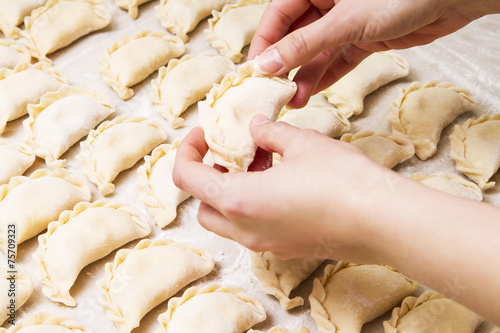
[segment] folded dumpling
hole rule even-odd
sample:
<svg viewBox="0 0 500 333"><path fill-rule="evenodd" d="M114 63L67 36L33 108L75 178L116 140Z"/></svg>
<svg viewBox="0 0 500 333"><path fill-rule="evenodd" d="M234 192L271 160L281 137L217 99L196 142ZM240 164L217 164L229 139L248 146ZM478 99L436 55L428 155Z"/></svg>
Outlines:
<svg viewBox="0 0 500 333"><path fill-rule="evenodd" d="M75 319L66 315L52 315L46 312L37 312L24 319L17 322L15 326L11 326L8 330L0 329L0 333L91 333L95 332L91 328Z"/></svg>
<svg viewBox="0 0 500 333"><path fill-rule="evenodd" d="M492 117L488 115L484 115L476 120L470 119L462 125L455 125L454 131L450 136L450 156L456 163L456 168L465 175L479 185L481 189L485 190L495 186L495 182L489 180L497 171L500 166L500 115L497 114Z"/></svg>
<svg viewBox="0 0 500 333"><path fill-rule="evenodd" d="M223 7L221 11L212 11L212 18L208 20L209 26L205 31L207 41L223 55L235 63L239 63L243 56L242 49L251 42L264 12L271 0L240 0L235 4L228 4Z"/></svg>
<svg viewBox="0 0 500 333"><path fill-rule="evenodd" d="M391 125L393 133L398 133L406 135L413 143L415 147L416 154L421 160L425 160L431 156L436 152L438 143L443 129L447 126L459 115L474 108L475 104L473 97L467 90L458 87L451 83L445 82L430 81L425 83L413 82L407 89L402 89L398 98L391 103L391 110L387 119Z"/></svg>
<svg viewBox="0 0 500 333"><path fill-rule="evenodd" d="M423 184L435 189L457 196L474 200L481 201L483 200L483 195L481 190L475 183L468 181L461 177L451 172L437 172L437 173L430 175L423 173L416 173L409 176L413 179L422 183Z"/></svg>
<svg viewBox="0 0 500 333"><path fill-rule="evenodd" d="M28 49L21 43L15 40L11 39L0 39L0 69L3 68L13 69L19 64L24 62L29 64L31 61L31 55ZM1 4L0 6L0 12L1 10Z"/></svg>
<svg viewBox="0 0 500 333"><path fill-rule="evenodd" d="M4 34L6 36L10 38L19 38L21 30L17 27L23 22L25 17L29 16L31 12L35 9L44 5L48 0L0 0L0 29Z"/></svg>
<svg viewBox="0 0 500 333"><path fill-rule="evenodd" d="M0 295L0 325L6 321L11 322L15 322L16 316L15 310L16 311L23 306L33 293L33 283L31 278L25 270L16 265L14 270L8 270L0 266L0 289L2 292Z"/></svg>
<svg viewBox="0 0 500 333"><path fill-rule="evenodd" d="M108 316L117 326L120 333L131 332L134 328L139 326L140 321L145 314L161 303L167 300L188 284L208 274L214 267L214 259L210 252L194 246L165 239L155 241L143 240L132 250L122 249L116 255L113 263L105 264L105 276L96 283L102 294L101 303L106 310Z"/></svg>
<svg viewBox="0 0 500 333"><path fill-rule="evenodd" d="M32 55L40 60L48 60L47 55L69 45L79 38L92 32L106 27L111 21L111 16L106 7L106 4L100 0L48 0L45 6L35 9L30 16L25 18L25 29L22 33L25 40L26 45L32 53Z"/></svg>
<svg viewBox="0 0 500 333"><path fill-rule="evenodd" d="M115 4L124 9L128 11L129 15L132 19L136 19L138 15L138 7L143 4L151 1L153 0L115 0Z"/></svg>
<svg viewBox="0 0 500 333"><path fill-rule="evenodd" d="M322 277L314 279L313 288L309 298L311 305L311 314L321 333L333 332L352 333L360 333L364 323L371 321L385 313L394 307L405 297L412 293L418 288L418 284L410 280L388 266L380 265L357 265L338 262L336 266L332 265L326 266Z"/></svg>
<svg viewBox="0 0 500 333"><path fill-rule="evenodd" d="M185 46L181 39L166 32L159 31L155 32L144 30L132 36L124 36L105 50L103 55L99 60L99 72L102 76L104 80L124 101L134 96L134 92L130 87L142 81L156 70L165 65L172 59L182 55L185 51Z"/></svg>
<svg viewBox="0 0 500 333"><path fill-rule="evenodd" d="M383 323L384 327L385 333L425 333L429 332L452 333L473 333L483 320L480 316L456 302L433 291L426 291L418 297L410 296L405 298L400 306L393 309L391 318Z"/></svg>
<svg viewBox="0 0 500 333"><path fill-rule="evenodd" d="M34 162L36 157L31 147L24 143L19 143L4 141L0 141L0 161L3 161L0 164L0 185L7 184L12 177L22 175Z"/></svg>
<svg viewBox="0 0 500 333"><path fill-rule="evenodd" d="M10 235L15 234L16 243L19 244L45 230L50 222L57 220L62 211L72 209L78 202L90 200L92 195L85 179L75 176L65 169L56 169L52 171L45 169L39 169L28 177L20 176L11 178L9 183L0 187L0 248L6 253L12 243Z"/></svg>
<svg viewBox="0 0 500 333"><path fill-rule="evenodd" d="M174 129L182 126L184 119L179 117L189 106L204 98L214 84L219 84L226 74L235 71L234 64L225 57L208 54L196 56L189 54L184 56L180 60L172 59L167 66L159 69L158 79L152 81L153 91L152 100L158 113L167 119Z"/></svg>
<svg viewBox="0 0 500 333"><path fill-rule="evenodd" d="M131 207L116 203L107 202L102 200L93 203L83 202L76 205L72 211L62 212L57 221L52 222L48 225L47 232L38 237L39 247L33 256L37 265L37 276L42 283L42 292L53 301L60 302L68 306L76 306L76 301L69 292L81 271L87 265L104 257L117 248L135 239L144 237L151 233L151 228L145 216Z"/></svg>
<svg viewBox="0 0 500 333"><path fill-rule="evenodd" d="M36 155L44 159L49 167L54 168L65 166L65 160L59 160L59 157L78 141L85 136L96 126L115 111L105 97L98 93L88 89L70 86L63 86L58 91L47 93L41 97L39 104L32 104L28 106L29 118L23 122L26 135L26 141L34 150Z"/></svg>
<svg viewBox="0 0 500 333"><path fill-rule="evenodd" d="M186 290L181 297L172 298L168 303L168 310L157 318L161 327L154 333L202 333L206 332L229 333L241 333L245 332L250 328L266 319L266 313L264 307L260 301L247 293L244 289L234 286L221 286L217 284L211 284L201 288L197 287L192 287Z"/></svg>
<svg viewBox="0 0 500 333"><path fill-rule="evenodd" d="M282 107L292 98L296 91L295 83L285 78L279 77L269 77L261 75L255 69L253 60L244 64L239 67L237 73L230 73L225 76L220 85L213 87L208 94L206 100L199 102L199 123L205 134L205 139L212 153L214 162L226 168L231 172L245 171L253 160L257 149L249 130L249 125L253 115L262 114L272 120L276 120Z"/></svg>

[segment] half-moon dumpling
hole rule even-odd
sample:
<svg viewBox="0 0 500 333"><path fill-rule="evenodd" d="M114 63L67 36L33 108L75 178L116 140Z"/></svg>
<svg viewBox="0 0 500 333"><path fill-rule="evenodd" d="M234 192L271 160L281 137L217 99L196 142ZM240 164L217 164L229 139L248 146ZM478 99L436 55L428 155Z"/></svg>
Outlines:
<svg viewBox="0 0 500 333"><path fill-rule="evenodd" d="M4 323L8 319L9 322L14 322L16 318L16 311L23 306L25 302L29 299L33 292L33 285L32 280L28 273L24 269L20 269L18 264L13 272L2 267L0 267L0 290L2 291L0 295L0 325Z"/></svg>
<svg viewBox="0 0 500 333"><path fill-rule="evenodd" d="M26 63L22 63L16 66L14 70L4 69L0 69L0 99L3 103L0 103L0 135L4 130L7 122L14 120L23 116L28 113L27 108L27 104L34 104L38 103L41 96L47 92L59 89L66 81L64 75L46 63L40 62L34 65Z"/></svg>
<svg viewBox="0 0 500 333"><path fill-rule="evenodd" d="M212 255L206 250L183 243L179 243L165 239L155 241L143 240L132 250L122 249L116 255L113 263L105 264L105 276L96 283L102 294L101 303L106 310L108 316L118 327L120 333L131 332L134 328L139 326L140 321L145 314L174 295L181 289L190 283L208 274L214 267L214 260Z"/></svg>
<svg viewBox="0 0 500 333"><path fill-rule="evenodd" d="M361 332L363 324L371 321L385 313L398 304L403 298L412 293L418 288L418 284L410 280L388 266L378 265L357 265L338 262L336 266L332 265L326 266L322 277L314 279L313 289L309 298L311 305L311 314L321 333L332 332L355 333Z"/></svg>
<svg viewBox="0 0 500 333"><path fill-rule="evenodd" d="M13 228L9 225L14 225L17 245L45 230L50 222L57 220L61 212L73 208L78 202L90 200L92 195L85 179L75 176L65 169L56 169L52 171L45 169L39 169L28 177L20 176L11 178L10 183L0 186L0 248L6 253L9 236L8 230Z"/></svg>
<svg viewBox="0 0 500 333"><path fill-rule="evenodd" d="M397 133L393 134L387 133L376 133L372 131L364 131L354 134L348 133L341 136L341 141L350 143L359 148L371 158L378 163L391 169L397 165L410 158L415 154L415 149L411 141L405 136Z"/></svg>
<svg viewBox="0 0 500 333"><path fill-rule="evenodd" d="M255 71L254 60L239 66L237 73L230 73L225 76L220 85L213 87L208 94L206 100L198 103L199 111L199 123L205 134L205 139L211 151L214 162L226 168L231 172L245 171L253 160L257 149L249 130L249 125L253 115L262 114L272 120L276 119L284 105L292 98L296 91L295 83L285 78L264 76Z"/></svg>
<svg viewBox="0 0 500 333"><path fill-rule="evenodd" d="M29 64L31 61L31 55L28 49L22 44L15 40L11 39L0 39L0 68L4 68L13 69L19 64L24 62ZM0 0L0 12L2 2Z"/></svg>
<svg viewBox="0 0 500 333"><path fill-rule="evenodd" d="M24 20L25 30L21 32L25 39L25 43L32 53L32 55L40 60L49 60L46 55L54 52L72 43L83 36L107 26L111 21L111 16L106 7L105 2L98 0L49 0L44 7L37 8Z"/></svg>
<svg viewBox="0 0 500 333"><path fill-rule="evenodd" d="M242 288L234 286L221 286L217 284L211 284L201 288L197 287L192 287L186 290L181 297L169 299L167 311L157 317L161 327L154 333L198 333L208 332L227 333L241 333L245 332L250 328L266 319L266 312L261 302L257 299L249 294Z"/></svg>
<svg viewBox="0 0 500 333"><path fill-rule="evenodd" d="M211 12L213 10L219 10L230 1L228 0L160 0L160 4L155 7L156 15L162 26L179 37L185 42L187 42L188 38L187 34L193 30L203 18L207 17Z"/></svg>
<svg viewBox="0 0 500 333"><path fill-rule="evenodd" d="M474 108L475 103L471 94L466 90L446 82L429 81L423 84L419 82L413 82L407 89L402 89L398 98L391 103L391 111L387 119L391 125L393 133L400 133L406 135L414 144L417 156L422 160L426 160L436 152L438 143L443 129L447 126L459 115Z"/></svg>
<svg viewBox="0 0 500 333"><path fill-rule="evenodd" d="M437 173L430 175L423 173L416 173L409 176L413 179L422 183L423 184L435 189L457 196L478 201L483 201L483 195L481 190L475 183L468 181L461 177L451 172L437 172Z"/></svg>
<svg viewBox="0 0 500 333"><path fill-rule="evenodd" d="M166 32L153 32L146 30L138 33L132 36L124 36L110 46L99 60L99 72L102 76L104 80L124 101L134 96L134 92L130 87L142 81L155 71L168 63L168 61L185 53L185 46L181 39Z"/></svg>
<svg viewBox="0 0 500 333"><path fill-rule="evenodd" d="M166 139L166 134L161 125L157 124L142 117L128 118L123 115L112 120L102 123L96 130L92 130L85 141L80 143L81 151L78 157L82 165L82 173L92 182L98 186L100 192L104 195L108 194L114 191L114 186L112 182L120 172L132 167L133 165Z"/></svg>
<svg viewBox="0 0 500 333"><path fill-rule="evenodd" d="M138 15L138 7L143 4L151 1L153 0L115 0L115 4L124 9L128 11L129 15L132 19L136 19Z"/></svg>
<svg viewBox="0 0 500 333"><path fill-rule="evenodd" d="M25 17L30 15L33 10L45 4L48 0L0 0L0 29L4 34L6 36L10 38L16 38L20 37L21 30L17 27L23 22Z"/></svg>
<svg viewBox="0 0 500 333"><path fill-rule="evenodd" d="M93 91L79 87L63 86L58 91L47 93L41 97L39 104L32 104L28 106L29 118L23 122L26 135L26 141L34 150L36 155L44 159L49 167L54 168L65 166L65 160L59 160L59 157L78 141L85 136L96 126L113 112L114 108L110 106L105 97Z"/></svg>
<svg viewBox="0 0 500 333"><path fill-rule="evenodd" d="M54 315L44 312L39 312L34 314L33 314L26 318L17 322L15 326L12 326L8 329L0 332L5 333L93 333L94 331L89 327L76 320L73 318L66 315Z"/></svg>
<svg viewBox="0 0 500 333"><path fill-rule="evenodd" d="M177 207L190 196L190 194L177 188L173 182L172 177L172 171L174 166L177 149L180 142L176 141L171 145L167 144L163 144L154 149L151 156L145 156L145 164L138 169L138 182L137 187L142 201L153 217L157 225L162 228L170 224L177 217Z"/></svg>
<svg viewBox="0 0 500 333"><path fill-rule="evenodd" d="M235 63L239 63L243 56L242 49L251 42L264 12L271 0L240 0L235 4L229 4L224 6L221 11L212 11L212 17L208 20L209 26L205 31L207 41L223 55Z"/></svg>
<svg viewBox="0 0 500 333"><path fill-rule="evenodd" d="M251 260L252 264L251 269L253 273L257 278L259 282L260 289L268 294L275 296L280 302L282 308L288 310L303 305L304 301L299 295L290 300L290 292L294 289L312 273L324 260L316 258L299 258L287 260L282 260L276 257L270 252L257 253L250 251Z"/></svg>
<svg viewBox="0 0 500 333"><path fill-rule="evenodd" d="M336 107L348 117L354 115L358 115L364 110L364 100L367 95L390 82L408 75L410 68L406 60L400 55L392 51L374 53L361 62L357 67L340 79L333 85L320 93L328 97L328 101Z"/></svg>
<svg viewBox="0 0 500 333"><path fill-rule="evenodd" d="M433 291L426 291L418 297L410 296L405 298L400 307L394 308L390 319L383 322L385 333L425 333L429 332L452 333L473 333L483 320L480 316L456 302Z"/></svg>
<svg viewBox="0 0 500 333"><path fill-rule="evenodd" d="M455 125L454 131L450 136L450 156L456 163L456 168L465 175L479 185L481 189L485 190L495 186L495 182L489 180L496 172L500 166L500 115L496 115L492 117L488 115L484 115L476 120L470 119L462 125Z"/></svg>
<svg viewBox="0 0 500 333"><path fill-rule="evenodd" d="M145 237L151 232L151 228L146 218L138 211L130 207L116 203L109 203L105 201L98 201L93 203L83 202L76 205L73 210L61 213L58 220L50 223L47 232L38 237L39 247L33 256L37 265L37 276L42 283L42 291L51 301L61 302L68 306L76 306L76 301L69 292L81 271L87 265L104 257L117 248L135 239Z"/></svg>
<svg viewBox="0 0 500 333"><path fill-rule="evenodd" d="M219 84L226 74L235 71L234 64L226 58L221 56L216 56L208 54L196 56L188 54L184 56L179 60L173 59L169 62L167 67L159 68L158 79L152 81L153 91L152 100L158 113L168 120L174 129L182 126L184 119L179 117L189 106L204 98L214 84Z"/></svg>
<svg viewBox="0 0 500 333"><path fill-rule="evenodd" d="M291 330L284 329L279 327L274 327L270 329L267 333L312 333L307 328L303 326L300 326L295 329ZM248 333L264 333L263 331L255 330L252 329L247 332Z"/></svg>
<svg viewBox="0 0 500 333"><path fill-rule="evenodd" d="M31 147L24 143L17 143L5 141L0 141L0 161L3 161L0 164L0 185L7 184L12 177L22 175L34 162L36 157Z"/></svg>

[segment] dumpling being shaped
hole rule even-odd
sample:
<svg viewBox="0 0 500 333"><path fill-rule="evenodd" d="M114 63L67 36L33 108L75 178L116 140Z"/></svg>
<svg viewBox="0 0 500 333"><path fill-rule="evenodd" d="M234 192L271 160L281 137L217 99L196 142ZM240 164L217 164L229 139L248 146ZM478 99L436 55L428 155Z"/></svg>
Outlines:
<svg viewBox="0 0 500 333"><path fill-rule="evenodd" d="M25 143L21 143L6 141L0 141L0 161L3 161L0 164L0 185L7 184L12 177L22 175L34 162L36 157L31 147Z"/></svg>
<svg viewBox="0 0 500 333"><path fill-rule="evenodd" d="M91 193L86 180L74 175L67 170L60 168L52 171L45 169L40 169L34 172L28 177L20 176L11 178L9 183L0 187L0 248L6 253L9 226L15 221L15 227L16 243L19 244L35 236L47 228L49 223L58 219L60 213L65 210L72 209L78 202L91 200Z"/></svg>
<svg viewBox="0 0 500 333"><path fill-rule="evenodd" d="M0 39L0 69L3 68L14 69L18 64L23 63L31 63L31 55L28 49L21 43L15 40L11 39Z"/></svg>
<svg viewBox="0 0 500 333"><path fill-rule="evenodd" d="M414 143L416 154L421 160L425 160L430 157L436 152L438 143L443 129L451 123L457 116L474 108L475 103L471 93L448 82L429 81L425 83L414 82L407 88L401 90L399 97L391 103L391 110L387 119L391 125L393 133L398 133L406 135Z"/></svg>
<svg viewBox="0 0 500 333"><path fill-rule="evenodd" d="M85 141L80 143L81 150L78 157L82 166L82 173L92 182L97 185L101 194L106 195L114 191L114 186L112 183L119 173L133 166L133 165L166 139L166 134L162 126L143 117L128 118L125 116L119 116L110 121L103 122L96 130L92 130Z"/></svg>
<svg viewBox="0 0 500 333"><path fill-rule="evenodd" d="M240 0L235 4L228 4L223 7L221 11L212 11L212 18L208 19L209 27L205 30L206 40L224 56L228 58L235 63L239 63L243 56L242 49L251 42L264 12L271 0Z"/></svg>
<svg viewBox="0 0 500 333"><path fill-rule="evenodd" d="M90 327L67 315L53 315L47 312L39 312L32 314L28 317L17 322L16 325L12 326L8 329L0 332L5 333L92 333L94 332Z"/></svg>
<svg viewBox="0 0 500 333"><path fill-rule="evenodd" d="M159 5L155 7L157 20L158 19L163 27L179 37L186 43L188 40L188 33L195 29L195 28L202 19L206 17L214 10L219 10L230 1L228 0L160 0Z"/></svg>
<svg viewBox="0 0 500 333"><path fill-rule="evenodd" d="M294 289L314 271L318 268L324 260L316 258L299 258L287 260L279 259L270 252L257 253L250 251L252 273L258 278L260 289L268 294L272 295L278 299L282 308L288 310L303 305L304 301L302 297L298 296L290 299L290 292Z"/></svg>
<svg viewBox="0 0 500 333"><path fill-rule="evenodd" d="M383 322L385 333L422 333L426 332L459 333L473 333L483 320L480 316L456 302L437 293L429 290L425 292L418 297L410 296L405 298L400 306L393 309L391 318Z"/></svg>
<svg viewBox="0 0 500 333"><path fill-rule="evenodd" d="M154 149L151 155L144 158L145 162L138 170L138 181L137 186L141 200L153 217L157 225L162 228L170 224L177 217L177 208L180 204L191 196L190 194L177 188L173 182L172 175L178 145L180 141L176 141L172 144L163 144Z"/></svg>
<svg viewBox="0 0 500 333"><path fill-rule="evenodd" d="M335 265L326 266L322 277L314 280L313 289L309 297L311 305L311 314L321 333L333 332L354 333L360 333L364 323L369 322L387 312L399 303L402 299L415 291L418 287L417 283L410 280L388 266L380 265L358 265L339 262Z"/></svg>
<svg viewBox="0 0 500 333"><path fill-rule="evenodd" d="M26 45L32 53L32 55L40 60L49 61L47 55L67 46L82 37L94 31L102 29L111 23L111 16L106 7L106 4L100 0L48 0L45 6L36 9L24 20L25 28L22 32Z"/></svg>
<svg viewBox="0 0 500 333"><path fill-rule="evenodd" d="M415 154L415 149L412 142L405 136L400 134L381 133L377 133L367 130L355 134L349 133L343 135L340 140L354 145L359 148L373 160L382 165L391 169L397 165L410 158Z"/></svg>
<svg viewBox="0 0 500 333"><path fill-rule="evenodd" d="M298 326L298 327L292 330L289 330L278 327L274 327L270 329L267 333L312 333L306 327L302 326ZM263 331L255 330L252 329L247 332L248 333L264 333Z"/></svg>
<svg viewBox="0 0 500 333"><path fill-rule="evenodd" d="M485 190L495 186L495 182L490 180L500 167L500 113L493 116L483 115L476 120L472 119L467 120L463 125L455 125L453 133L450 136L450 156L456 163L457 170L461 172L476 183L481 189Z"/></svg>
<svg viewBox="0 0 500 333"><path fill-rule="evenodd" d="M249 125L253 115L262 114L274 121L285 104L292 98L296 91L296 84L288 79L280 77L269 77L261 75L255 69L254 60L239 66L237 73L230 73L225 76L220 85L213 87L208 94L206 100L198 103L199 111L199 123L205 134L205 139L211 151L214 162L226 168L231 172L245 171L253 160L257 149L249 130Z"/></svg>
<svg viewBox="0 0 500 333"><path fill-rule="evenodd" d="M113 203L102 200L93 203L83 202L76 205L72 211L68 210L62 213L57 221L52 222L48 225L47 232L38 237L39 246L33 256L37 265L37 276L42 284L42 291L50 300L63 303L68 306L76 306L76 301L69 292L81 271L87 265L104 257L117 248L135 239L144 237L150 234L151 228L145 216L134 208L117 203Z"/></svg>
<svg viewBox="0 0 500 333"><path fill-rule="evenodd" d="M468 181L461 177L451 172L437 172L437 173L430 175L423 173L417 173L410 175L411 178L422 183L423 184L435 189L457 196L478 201L483 201L483 195L481 190L475 183Z"/></svg>
<svg viewBox="0 0 500 333"><path fill-rule="evenodd" d="M235 67L233 63L225 57L212 55L213 54L195 55L188 54L182 57L180 60L176 59L169 60L168 66L160 68L158 74L158 79L152 81L153 91L152 100L158 113L168 120L174 129L179 128L184 123L184 119L179 117L189 106L204 98L214 84L218 84L223 79L225 75L231 72L235 72Z"/></svg>
<svg viewBox="0 0 500 333"><path fill-rule="evenodd" d="M154 333L201 333L206 332L229 333L243 333L253 326L265 320L266 316L265 308L259 300L247 293L244 289L234 286L221 286L217 284L212 284L202 287L192 287L186 290L181 297L169 299L167 311L159 315L158 320L160 327Z"/></svg>
<svg viewBox="0 0 500 333"><path fill-rule="evenodd" d="M62 85L67 83L65 76L60 72L45 62L40 62L33 65L26 63L21 63L12 70L6 69L0 69L0 99L3 103L0 103L0 135L4 130L7 122L17 119L28 113L27 108L27 104L34 104L38 103L41 96L47 92L59 89Z"/></svg>
<svg viewBox="0 0 500 333"><path fill-rule="evenodd" d="M60 156L87 134L102 121L115 111L108 101L106 97L97 92L84 88L69 86L61 86L58 91L47 93L41 97L39 104L32 104L28 106L29 118L23 122L26 142L34 149L36 155L44 159L49 167L54 168L63 167L66 160L59 160Z"/></svg>
<svg viewBox="0 0 500 333"><path fill-rule="evenodd" d="M408 62L398 53L391 51L373 53L365 59L356 67L350 72L344 76L331 86L320 93L328 98L328 101L336 107L348 117L354 115L358 115L364 110L364 100L367 95L390 82L408 75L410 70Z"/></svg>
<svg viewBox="0 0 500 333"><path fill-rule="evenodd" d="M15 269L16 273L12 273L0 266L0 289L2 292L0 295L0 325L4 323L8 318L15 319L11 315L16 316L10 313L11 299L15 299L14 307L15 311L22 307L32 294L33 292L33 283L31 278L28 273L17 265ZM10 290L14 290L16 296L12 297L8 295ZM12 282L15 282L15 288L11 288ZM11 280L14 276L15 280Z"/></svg>
<svg viewBox="0 0 500 333"><path fill-rule="evenodd" d="M114 0L115 4L120 7L128 11L129 16L133 19L136 19L138 15L138 7L143 4L151 1L153 0Z"/></svg>
<svg viewBox="0 0 500 333"><path fill-rule="evenodd" d="M133 250L123 249L117 252L113 263L106 263L104 277L97 281L97 285L102 293L101 303L106 310L108 316L117 326L120 333L131 332L134 328L139 326L139 322L145 314L174 295L181 289L190 283L210 273L214 267L214 259L209 251L184 243L180 243L165 239L153 241L147 239L139 242Z"/></svg>
<svg viewBox="0 0 500 333"><path fill-rule="evenodd" d="M155 71L166 64L172 59L182 55L185 51L185 46L181 39L166 32L160 31L153 32L148 30L144 30L132 36L125 36L121 38L107 49L99 60L99 72L102 76L104 81L124 100L131 98L135 93L130 87L142 81Z"/></svg>
<svg viewBox="0 0 500 333"><path fill-rule="evenodd" d="M33 10L44 5L48 0L0 0L0 29L4 34L6 36L10 38L19 38L21 31L18 27L23 22L25 17L30 15Z"/></svg>

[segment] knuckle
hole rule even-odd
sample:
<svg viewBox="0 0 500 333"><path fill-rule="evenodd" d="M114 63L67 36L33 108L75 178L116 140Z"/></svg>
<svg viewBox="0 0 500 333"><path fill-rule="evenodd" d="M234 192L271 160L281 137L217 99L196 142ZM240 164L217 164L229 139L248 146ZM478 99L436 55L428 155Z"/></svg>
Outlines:
<svg viewBox="0 0 500 333"><path fill-rule="evenodd" d="M290 52L294 53L295 57L298 56L301 58L305 57L309 52L310 49L309 44L302 31L301 30L297 30L289 35L288 46L289 44Z"/></svg>
<svg viewBox="0 0 500 333"><path fill-rule="evenodd" d="M231 197L227 197L223 200L221 205L223 213L231 220L236 220L247 217L251 215L250 208L250 202L245 199L242 195L232 195Z"/></svg>
<svg viewBox="0 0 500 333"><path fill-rule="evenodd" d="M278 18L282 25L287 27L291 25L293 22L292 18L280 10L278 6L277 6L271 2L271 3L268 7L268 11L270 11L274 17Z"/></svg>

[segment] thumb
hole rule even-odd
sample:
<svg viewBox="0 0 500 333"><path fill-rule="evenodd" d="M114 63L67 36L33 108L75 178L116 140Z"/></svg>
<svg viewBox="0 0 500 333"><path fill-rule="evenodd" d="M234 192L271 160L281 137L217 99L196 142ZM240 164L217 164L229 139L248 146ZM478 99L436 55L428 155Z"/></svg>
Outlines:
<svg viewBox="0 0 500 333"><path fill-rule="evenodd" d="M283 156L287 148L294 139L299 135L301 130L284 122L273 122L263 115L258 114L253 117L250 124L250 132L256 145L269 152L275 152Z"/></svg>

